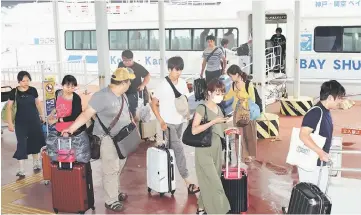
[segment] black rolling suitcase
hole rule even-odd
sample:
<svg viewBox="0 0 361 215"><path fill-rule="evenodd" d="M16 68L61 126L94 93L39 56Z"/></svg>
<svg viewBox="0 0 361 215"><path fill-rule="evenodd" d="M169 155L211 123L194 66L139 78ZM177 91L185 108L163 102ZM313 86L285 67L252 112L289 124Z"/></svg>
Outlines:
<svg viewBox="0 0 361 215"><path fill-rule="evenodd" d="M307 183L303 182L299 183L294 187L292 191L288 209L287 214L330 214L331 212L332 204L330 198L326 195L329 185L330 177L328 178L327 187L324 194L318 186L311 183ZM318 184L320 184L322 169L321 167L319 175ZM332 167L332 163L330 161L331 165Z"/></svg>
<svg viewBox="0 0 361 215"><path fill-rule="evenodd" d="M230 204L232 214L238 214L242 212L247 212L249 204L248 203L248 179L247 170L240 168L241 159L240 158L241 150L240 152L241 146L241 137L239 134L239 128L230 128L225 131L226 139L226 155L228 155L230 150L229 149L229 135L238 135L239 139L238 144L239 142L237 162L238 164L236 168L229 168L229 156L226 156L226 167L222 170L221 179L224 190Z"/></svg>

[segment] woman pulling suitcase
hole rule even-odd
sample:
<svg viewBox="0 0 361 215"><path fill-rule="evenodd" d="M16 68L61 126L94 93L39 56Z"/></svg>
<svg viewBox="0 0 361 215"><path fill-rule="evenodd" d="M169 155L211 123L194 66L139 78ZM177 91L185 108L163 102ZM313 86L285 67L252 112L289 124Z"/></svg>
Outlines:
<svg viewBox="0 0 361 215"><path fill-rule="evenodd" d="M192 134L195 135L205 131L206 130L211 127L212 129L211 147L199 147L195 148L195 164L196 172L201 192L198 199L198 205L197 214L204 214L208 213L213 214L225 214L229 212L231 208L228 199L225 194L221 180L222 156L222 143L221 138L224 138L224 131L226 127L226 122L228 118L225 118L221 110L218 105L223 99L225 88L224 84L219 79L214 79L208 84L206 94L206 100L205 105L200 105L196 108L196 112L193 120L192 129ZM207 115L208 122L204 124L201 124L202 119Z"/></svg>

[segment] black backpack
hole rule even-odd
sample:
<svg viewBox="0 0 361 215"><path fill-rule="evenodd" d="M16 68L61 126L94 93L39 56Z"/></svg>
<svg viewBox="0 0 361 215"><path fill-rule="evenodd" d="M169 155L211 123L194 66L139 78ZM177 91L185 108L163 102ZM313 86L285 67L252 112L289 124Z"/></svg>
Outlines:
<svg viewBox="0 0 361 215"><path fill-rule="evenodd" d="M260 97L256 88L254 88L255 98L256 101L255 102L259 107L260 109L261 114L263 111L262 103L262 99ZM246 92L249 93L248 90L250 82L248 79L245 83ZM234 91L235 84L233 81L232 86L232 87Z"/></svg>

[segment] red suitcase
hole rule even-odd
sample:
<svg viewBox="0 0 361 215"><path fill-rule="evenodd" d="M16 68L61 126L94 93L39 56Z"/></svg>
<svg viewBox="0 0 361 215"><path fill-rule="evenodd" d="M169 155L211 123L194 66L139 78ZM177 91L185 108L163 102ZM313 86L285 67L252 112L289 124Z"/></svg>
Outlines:
<svg viewBox="0 0 361 215"><path fill-rule="evenodd" d="M61 212L78 213L83 214L89 209L95 210L94 203L94 196L92 174L91 166L90 162L86 164L80 163L73 164L72 168L63 169L59 168L58 164L54 162L51 164L52 196L53 209L55 213ZM62 167L66 166L64 162Z"/></svg>
<svg viewBox="0 0 361 215"><path fill-rule="evenodd" d="M226 139L226 155L230 154L229 153L229 135L239 135L238 142L239 143L237 160L238 166L235 168L229 168L229 156L226 156L226 167L222 170L221 179L224 190L227 197L229 201L231 208L231 214L238 214L242 212L246 212L249 206L248 197L248 179L247 170L240 168L241 158L240 159L241 149L241 137L239 133L239 128L230 128L225 131Z"/></svg>
<svg viewBox="0 0 361 215"><path fill-rule="evenodd" d="M43 147L41 150L41 156L42 164L43 174L44 184L47 185L48 185L51 180L51 160L49 156L48 156L46 151L46 147Z"/></svg>

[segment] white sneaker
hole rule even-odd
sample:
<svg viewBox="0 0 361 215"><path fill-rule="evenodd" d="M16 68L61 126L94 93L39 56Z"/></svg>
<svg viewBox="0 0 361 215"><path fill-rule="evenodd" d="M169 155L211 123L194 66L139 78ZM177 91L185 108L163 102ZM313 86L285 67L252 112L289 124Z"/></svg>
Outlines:
<svg viewBox="0 0 361 215"><path fill-rule="evenodd" d="M25 177L25 174L23 170L18 170L18 173L17 171L16 176L21 177Z"/></svg>
<svg viewBox="0 0 361 215"><path fill-rule="evenodd" d="M33 162L33 168L36 172L37 171L41 170L41 165L39 160L37 160Z"/></svg>

